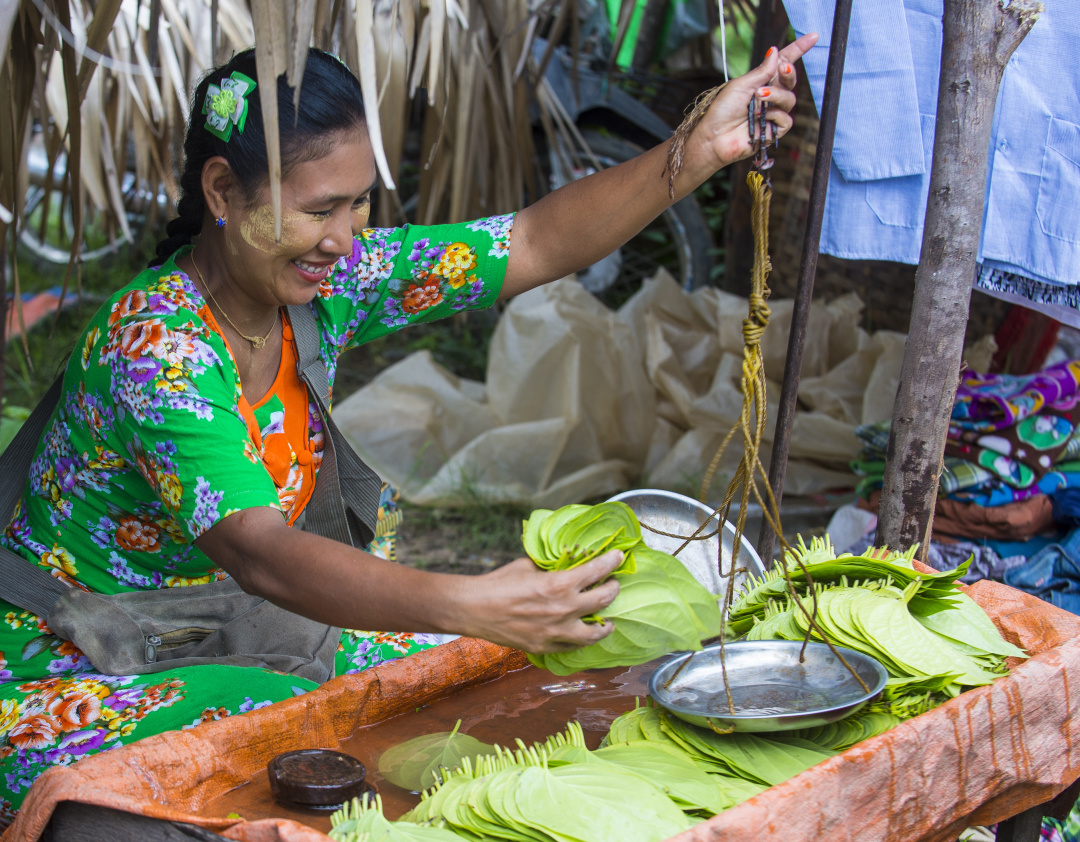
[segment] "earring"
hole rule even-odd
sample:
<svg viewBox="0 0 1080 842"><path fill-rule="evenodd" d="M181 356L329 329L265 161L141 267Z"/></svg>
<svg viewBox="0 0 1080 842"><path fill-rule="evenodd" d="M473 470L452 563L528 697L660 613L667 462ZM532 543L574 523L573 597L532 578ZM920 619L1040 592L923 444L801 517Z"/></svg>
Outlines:
<svg viewBox="0 0 1080 842"><path fill-rule="evenodd" d="M226 222L225 218L223 216L216 218L215 222L217 227L221 228L225 226Z"/></svg>

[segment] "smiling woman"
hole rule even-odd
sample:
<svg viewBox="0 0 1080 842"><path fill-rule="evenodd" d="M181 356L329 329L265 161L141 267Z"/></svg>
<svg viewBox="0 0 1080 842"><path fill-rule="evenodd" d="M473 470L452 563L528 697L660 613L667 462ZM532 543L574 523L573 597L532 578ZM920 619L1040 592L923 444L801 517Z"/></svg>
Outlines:
<svg viewBox="0 0 1080 842"><path fill-rule="evenodd" d="M491 304L584 267L612 251L719 168L748 154L747 103L757 95L780 136L789 129L795 59L814 43L809 35L726 87L687 142L684 167L669 186L666 145L561 189L519 213L451 225L368 229L369 198L377 177L358 82L336 58L312 49L297 97L283 76L277 79L282 167L282 236L275 236L267 156L254 56L248 50L210 73L196 90L187 132L179 207L153 264L109 300L92 319L65 370L61 396L37 446L27 486L0 545L64 583L93 595L169 591L190 604L201 585L231 578L244 592L320 625L337 654L319 680L428 648L455 634L473 635L542 655L597 642L612 626L581 621L612 603L619 585L608 577L623 559L614 551L569 571L543 573L525 558L477 578L428 572L392 564L393 490L373 485L362 549L301 528L301 518L318 521L326 491L344 457L326 410L341 352L404 327ZM30 785L46 768L135 739L261 707L317 686L310 678L226 662L166 667L151 675L111 675L24 606L0 601L0 827L13 815ZM321 383L311 381L304 337L310 335Z"/></svg>

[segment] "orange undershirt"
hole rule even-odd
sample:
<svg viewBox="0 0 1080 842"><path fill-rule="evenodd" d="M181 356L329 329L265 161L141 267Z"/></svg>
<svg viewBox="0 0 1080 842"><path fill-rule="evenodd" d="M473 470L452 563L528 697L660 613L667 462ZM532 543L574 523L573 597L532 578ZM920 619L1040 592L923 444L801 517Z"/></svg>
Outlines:
<svg viewBox="0 0 1080 842"><path fill-rule="evenodd" d="M286 506L288 494L283 501L288 523L292 525L310 498L313 490L317 465L322 452L311 439L309 427L309 395L297 372L298 354L288 317L283 309L281 313L283 342L277 375L271 387L259 402L252 406L241 392L238 402L238 409L245 422L255 452L259 454L279 493L288 486L299 486L290 508ZM284 434L274 433L267 436L265 443L254 411L276 395L281 402L284 412ZM222 338L235 362L231 346L209 307L204 306L198 314Z"/></svg>

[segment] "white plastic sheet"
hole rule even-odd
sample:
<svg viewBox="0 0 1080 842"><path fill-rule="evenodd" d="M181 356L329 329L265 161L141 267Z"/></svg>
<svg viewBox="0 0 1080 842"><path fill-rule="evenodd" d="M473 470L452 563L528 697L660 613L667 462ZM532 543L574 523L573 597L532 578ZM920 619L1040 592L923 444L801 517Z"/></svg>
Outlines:
<svg viewBox="0 0 1080 842"><path fill-rule="evenodd" d="M334 417L371 465L413 502L423 504L461 502L470 499L512 500L543 508L603 496L633 486L661 487L695 495L703 474L724 435L738 419L741 405L742 320L747 316L747 301L709 287L688 295L664 272L649 282L617 312L608 310L572 279L564 279L521 296L510 303L494 332L485 384L457 378L436 364L427 351L416 353L381 373L374 381L335 407ZM812 304L785 494L802 495L855 484L847 465L859 452L854 426L889 418L898 380L905 336L887 331L869 335L859 326L863 303L852 293L828 304ZM782 377L793 301L771 301L772 317L762 345L770 392L767 436L771 436ZM741 440L734 440L714 482L712 494L719 497L741 452ZM771 437L763 448L762 460L767 464Z"/></svg>

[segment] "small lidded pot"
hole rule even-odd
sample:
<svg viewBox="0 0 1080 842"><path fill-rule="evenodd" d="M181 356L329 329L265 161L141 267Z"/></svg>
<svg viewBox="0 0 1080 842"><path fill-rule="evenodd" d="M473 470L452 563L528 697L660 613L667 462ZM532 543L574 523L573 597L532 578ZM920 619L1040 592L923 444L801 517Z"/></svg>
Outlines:
<svg viewBox="0 0 1080 842"><path fill-rule="evenodd" d="M322 810L335 810L354 797L374 794L376 789L366 782L366 769L362 761L341 752L324 749L300 749L276 755L267 766L270 788L274 799L288 806Z"/></svg>

